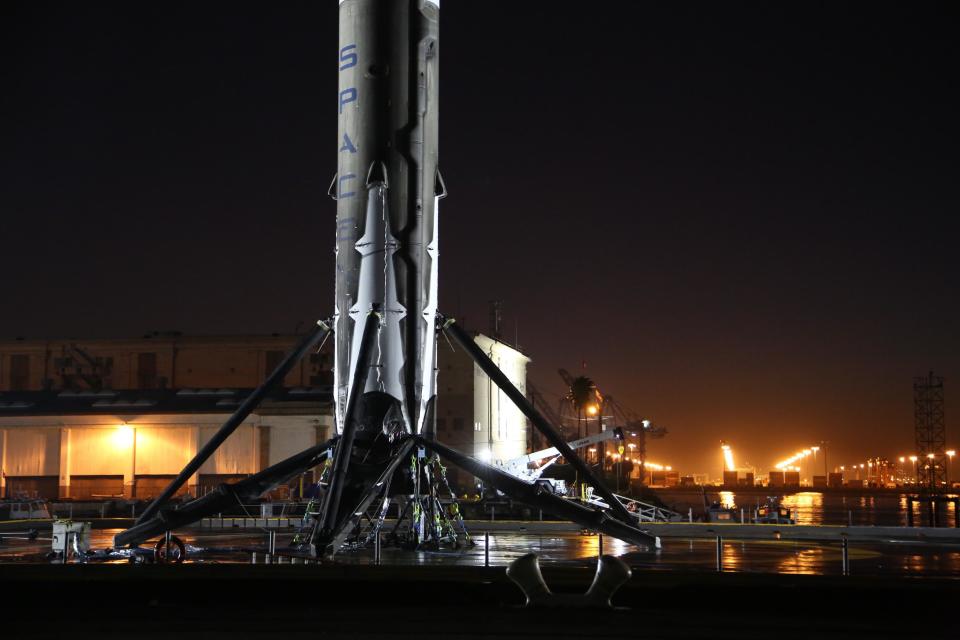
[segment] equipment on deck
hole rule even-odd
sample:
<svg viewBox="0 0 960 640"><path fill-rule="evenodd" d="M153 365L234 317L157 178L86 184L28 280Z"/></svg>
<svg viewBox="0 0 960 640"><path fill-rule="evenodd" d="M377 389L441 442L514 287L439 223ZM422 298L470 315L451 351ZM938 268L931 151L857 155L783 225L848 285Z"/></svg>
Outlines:
<svg viewBox="0 0 960 640"><path fill-rule="evenodd" d="M505 461L495 463L501 468L519 478L535 483L541 476L543 472L562 457L556 447L550 447L545 449ZM620 441L624 439L623 432L619 427L609 431L606 431L566 443L572 451L613 439Z"/></svg>

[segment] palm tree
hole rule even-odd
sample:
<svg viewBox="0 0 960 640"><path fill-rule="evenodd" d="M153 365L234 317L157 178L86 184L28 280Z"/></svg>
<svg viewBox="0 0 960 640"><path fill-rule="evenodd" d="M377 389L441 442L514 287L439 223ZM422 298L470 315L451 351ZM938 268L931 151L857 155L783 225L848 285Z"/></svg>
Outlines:
<svg viewBox="0 0 960 640"><path fill-rule="evenodd" d="M578 438L582 437L586 434L581 433L580 427L581 423L581 416L587 413L596 415L599 410L602 398L594 382L589 378L585 376L578 376L570 381L569 389L565 397L573 406L576 411L577 419Z"/></svg>

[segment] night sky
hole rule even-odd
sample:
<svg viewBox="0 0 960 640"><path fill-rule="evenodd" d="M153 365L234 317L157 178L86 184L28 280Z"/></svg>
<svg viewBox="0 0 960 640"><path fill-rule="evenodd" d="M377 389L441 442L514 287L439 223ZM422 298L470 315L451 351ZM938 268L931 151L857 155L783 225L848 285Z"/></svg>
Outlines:
<svg viewBox="0 0 960 640"><path fill-rule="evenodd" d="M651 443L649 459L693 472L720 473L719 439L730 440L736 457L765 469L797 448L828 439L830 460L843 463L910 453L913 437L912 377L933 370L946 377L948 444L960 445L960 361L957 241L958 22L945 3L661 3L443 2L441 14L441 169L451 196L441 203L441 308L486 331L489 299L503 299L505 334L532 356L531 381L558 397L563 389L557 367L591 376L604 392L671 429L666 439ZM290 332L332 311L335 207L325 194L336 164L337 2L243 3L3 3L0 7L0 269L3 275L0 337L123 337L172 328L190 333Z"/></svg>

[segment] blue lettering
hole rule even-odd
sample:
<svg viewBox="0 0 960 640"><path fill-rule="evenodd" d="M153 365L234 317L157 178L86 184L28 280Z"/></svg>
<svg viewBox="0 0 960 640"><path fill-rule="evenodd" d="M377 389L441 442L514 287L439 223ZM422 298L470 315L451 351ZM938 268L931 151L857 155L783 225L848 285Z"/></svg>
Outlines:
<svg viewBox="0 0 960 640"><path fill-rule="evenodd" d="M339 72L357 65L358 59L357 54L353 51L357 48L355 44L351 44L344 47L340 50L340 62L343 63L339 68Z"/></svg>
<svg viewBox="0 0 960 640"><path fill-rule="evenodd" d="M343 144L339 150L339 152L348 151L351 153L356 153L357 151L348 134L344 132L343 137Z"/></svg>
<svg viewBox="0 0 960 640"><path fill-rule="evenodd" d="M357 90L351 87L344 90L340 92L339 97L339 113L343 113L343 107L347 104L351 102L355 102L357 99Z"/></svg>
<svg viewBox="0 0 960 640"><path fill-rule="evenodd" d="M355 225L353 217L346 219L337 219L337 240L348 240L353 238L355 229Z"/></svg>
<svg viewBox="0 0 960 640"><path fill-rule="evenodd" d="M345 199L350 198L356 195L356 193L352 191L346 192L343 191L344 185L345 182L356 178L356 174L349 173L343 175L338 178L338 199Z"/></svg>

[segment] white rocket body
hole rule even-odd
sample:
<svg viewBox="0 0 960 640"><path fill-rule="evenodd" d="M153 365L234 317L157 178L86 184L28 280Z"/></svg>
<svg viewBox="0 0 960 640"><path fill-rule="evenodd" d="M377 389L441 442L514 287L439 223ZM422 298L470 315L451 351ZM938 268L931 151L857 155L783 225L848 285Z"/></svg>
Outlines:
<svg viewBox="0 0 960 640"><path fill-rule="evenodd" d="M337 201L335 348L335 411L338 434L343 432L348 397L356 375L364 375L356 417L358 438L373 437L381 431L432 434L436 391L436 329L438 258L437 208L441 192L437 164L438 82L438 0L339 0L338 170L330 191ZM369 364L357 362L364 319L375 308L382 318Z"/></svg>

